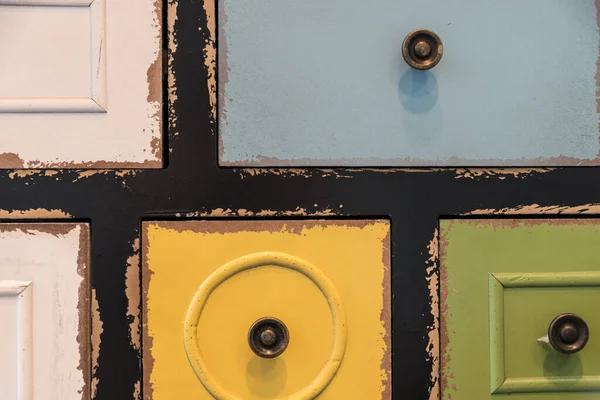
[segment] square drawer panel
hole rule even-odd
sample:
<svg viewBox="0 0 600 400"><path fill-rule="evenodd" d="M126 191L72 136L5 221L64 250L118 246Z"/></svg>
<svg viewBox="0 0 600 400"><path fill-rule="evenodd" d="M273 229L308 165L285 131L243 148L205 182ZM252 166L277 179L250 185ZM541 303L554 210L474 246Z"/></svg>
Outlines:
<svg viewBox="0 0 600 400"><path fill-rule="evenodd" d="M90 398L90 334L89 225L79 223L1 223L0 228L0 333L0 397L4 400L53 400L76 399L86 400Z"/></svg>
<svg viewBox="0 0 600 400"><path fill-rule="evenodd" d="M600 221L593 219L532 219L483 219L479 220L444 220L440 222L441 326L441 376L442 400L458 399L475 400L500 398L507 394L514 400L555 399L573 400L596 399L600 392L600 316L596 310L600 300L600 264L596 261L600 246Z"/></svg>
<svg viewBox="0 0 600 400"><path fill-rule="evenodd" d="M439 0L412 1L404 0L345 1L311 0L296 2L272 0L257 2L243 0L218 0L218 108L221 165L231 166L475 166L598 165L600 152L596 88L599 51L597 12L595 0L575 1L541 0L486 2L467 0L456 3ZM408 65L403 56L403 41L411 31L424 28L436 33L444 47L440 63L430 70L417 70ZM431 57L441 48L426 38ZM413 56L419 37L406 48Z"/></svg>
<svg viewBox="0 0 600 400"><path fill-rule="evenodd" d="M161 167L162 86L161 39L161 2L137 0L126 3L113 0L2 0L0 4L0 24L4 33L0 41L0 50L4 56L0 64L0 168L91 167Z"/></svg>
<svg viewBox="0 0 600 400"><path fill-rule="evenodd" d="M210 399L216 398L271 399L295 398L300 399L340 399L391 400L390 225L386 220L219 221L143 222L143 265L142 276L144 299L144 395L155 400L179 398Z"/></svg>

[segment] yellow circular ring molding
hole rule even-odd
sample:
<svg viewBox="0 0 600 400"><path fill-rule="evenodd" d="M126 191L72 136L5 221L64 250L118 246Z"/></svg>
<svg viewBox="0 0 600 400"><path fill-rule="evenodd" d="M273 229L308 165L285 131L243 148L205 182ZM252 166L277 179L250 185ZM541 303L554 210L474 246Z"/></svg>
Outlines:
<svg viewBox="0 0 600 400"><path fill-rule="evenodd" d="M331 353L323 368L314 380L304 388L291 395L273 400L312 400L323 391L335 376L342 362L346 348L347 336L347 328L345 312L341 299L334 285L320 269L305 260L288 254L276 252L260 252L238 258L224 265L211 274L202 284L195 294L186 314L184 325L184 344L188 359L195 373L206 389L218 400L243 400L228 392L209 372L198 345L197 332L200 317L210 295L219 285L236 274L251 269L263 266L276 266L293 270L305 275L318 287L326 298L331 312L334 330L334 338Z"/></svg>

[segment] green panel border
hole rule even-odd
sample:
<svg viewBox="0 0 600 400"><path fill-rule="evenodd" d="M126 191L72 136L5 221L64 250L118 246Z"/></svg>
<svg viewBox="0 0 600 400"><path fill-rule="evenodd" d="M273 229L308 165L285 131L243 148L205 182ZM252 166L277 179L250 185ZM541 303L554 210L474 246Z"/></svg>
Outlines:
<svg viewBox="0 0 600 400"><path fill-rule="evenodd" d="M507 378L505 374L504 351L504 288L544 287L593 287L600 286L600 272L594 271L592 272L545 273L495 273L489 275L489 318L490 340L490 385L492 394L531 393L554 392L577 392L600 391L600 376L587 376L563 378Z"/></svg>

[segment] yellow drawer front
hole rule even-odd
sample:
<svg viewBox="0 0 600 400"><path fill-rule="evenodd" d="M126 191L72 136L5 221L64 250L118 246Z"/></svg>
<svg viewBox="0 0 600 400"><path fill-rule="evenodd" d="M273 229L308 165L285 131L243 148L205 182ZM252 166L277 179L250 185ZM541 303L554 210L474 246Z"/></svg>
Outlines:
<svg viewBox="0 0 600 400"><path fill-rule="evenodd" d="M291 400L324 399L391 400L390 223L384 220L228 221L143 222L144 362L144 398L159 400L186 399ZM268 317L278 319L289 332L286 350L274 358L257 355L249 346L249 329L257 320Z"/></svg>

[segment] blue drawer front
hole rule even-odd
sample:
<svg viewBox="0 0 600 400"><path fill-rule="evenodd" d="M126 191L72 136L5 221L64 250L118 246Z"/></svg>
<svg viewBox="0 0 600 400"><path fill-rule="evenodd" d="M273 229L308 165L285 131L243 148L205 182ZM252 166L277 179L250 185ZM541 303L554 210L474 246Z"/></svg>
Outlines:
<svg viewBox="0 0 600 400"><path fill-rule="evenodd" d="M370 0L218 0L219 130L221 165L244 166L459 166L600 165L596 74L599 51L597 12L594 0L477 0L445 1ZM411 70L402 57L402 41L409 32L420 27L433 30L444 42L444 54L440 64L428 71Z"/></svg>

